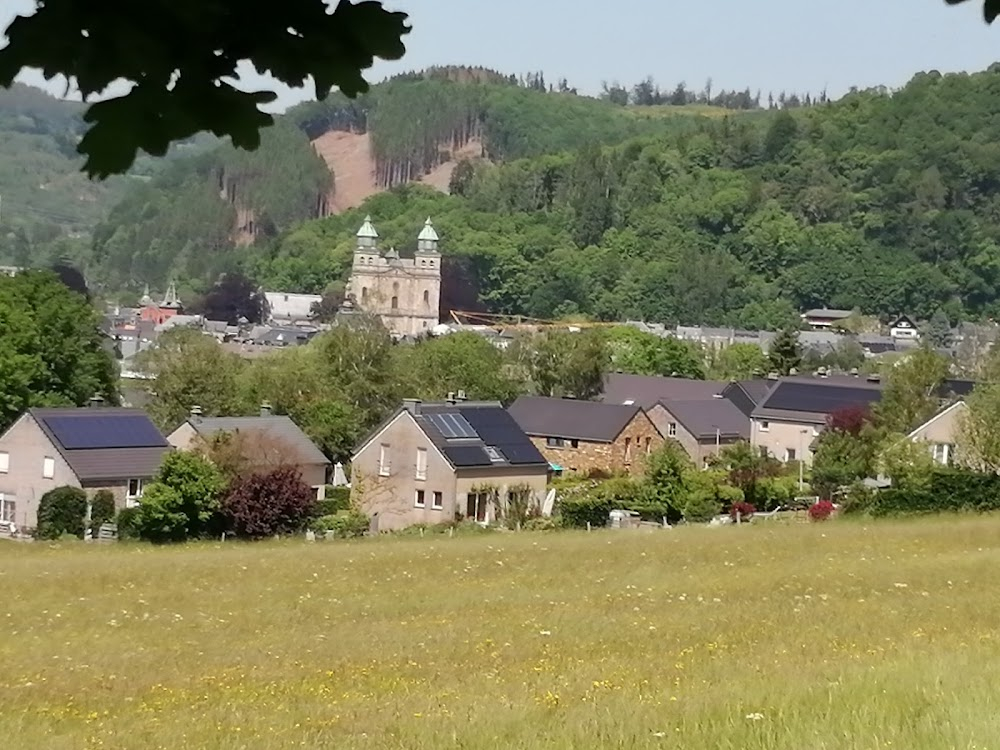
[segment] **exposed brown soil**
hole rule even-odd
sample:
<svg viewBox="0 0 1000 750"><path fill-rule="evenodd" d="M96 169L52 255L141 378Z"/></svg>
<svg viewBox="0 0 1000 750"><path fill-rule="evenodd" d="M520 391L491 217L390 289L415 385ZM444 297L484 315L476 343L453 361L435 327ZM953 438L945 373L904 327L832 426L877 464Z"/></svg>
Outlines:
<svg viewBox="0 0 1000 750"><path fill-rule="evenodd" d="M359 206L367 197L382 191L375 178L375 164L370 152L370 135L331 130L313 141L313 145L334 173L335 183L334 193L328 201L329 212L335 214ZM477 140L472 140L452 155L452 159L439 165L419 181L446 193L452 172L458 161L465 158L479 158L482 152L482 143Z"/></svg>

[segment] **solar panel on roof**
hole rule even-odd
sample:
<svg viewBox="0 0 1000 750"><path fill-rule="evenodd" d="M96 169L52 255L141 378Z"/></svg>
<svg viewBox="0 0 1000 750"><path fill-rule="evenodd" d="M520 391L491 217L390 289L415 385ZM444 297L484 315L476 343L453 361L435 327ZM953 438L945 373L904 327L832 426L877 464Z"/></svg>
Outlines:
<svg viewBox="0 0 1000 750"><path fill-rule="evenodd" d="M151 422L145 416L134 414L112 415L89 415L53 417L44 420L46 425L65 450L87 449L159 447L166 445L165 439Z"/></svg>
<svg viewBox="0 0 1000 750"><path fill-rule="evenodd" d="M846 407L867 405L879 400L881 394L879 390L872 388L858 388L854 387L785 382L779 385L763 405L765 408L814 413L830 413Z"/></svg>
<svg viewBox="0 0 1000 750"><path fill-rule="evenodd" d="M432 414L427 417L437 430L446 438L454 438L455 434L453 426L443 420L441 414Z"/></svg>
<svg viewBox="0 0 1000 750"><path fill-rule="evenodd" d="M510 464L520 465L523 464L545 463L545 459L534 445L529 442L514 444L506 444L497 446L503 453Z"/></svg>
<svg viewBox="0 0 1000 750"><path fill-rule="evenodd" d="M432 423L446 439L465 438L474 438L478 437L476 432L465 418L458 414L444 413L429 414L428 417Z"/></svg>
<svg viewBox="0 0 1000 750"><path fill-rule="evenodd" d="M492 462L481 446L447 446L442 450L454 466L473 466L490 465Z"/></svg>

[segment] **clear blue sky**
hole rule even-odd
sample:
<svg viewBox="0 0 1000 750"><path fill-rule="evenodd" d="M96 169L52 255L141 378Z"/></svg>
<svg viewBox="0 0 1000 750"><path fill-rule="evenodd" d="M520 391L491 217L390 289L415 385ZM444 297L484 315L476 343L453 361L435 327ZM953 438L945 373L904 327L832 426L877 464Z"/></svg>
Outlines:
<svg viewBox="0 0 1000 750"><path fill-rule="evenodd" d="M387 7L409 12L413 29L407 39L408 53L401 62L377 64L368 77L373 81L396 72L452 63L480 65L515 73L540 70L553 82L563 76L585 93L597 93L603 81L618 80L629 85L651 74L664 88L682 80L699 90L710 76L715 87L818 92L825 87L835 97L853 86L901 86L917 71L935 69L942 71L981 70L1000 58L1000 24L987 28L981 17L982 0L970 0L960 7L948 7L943 0L843 0L834 3L805 0L616 0L613 4L588 0L508 0L504 4L465 0L386 0ZM33 0L0 0L0 28L5 28L16 12L27 13L35 6ZM304 98L305 94L284 90L279 103L284 106ZM242 79L251 88L261 80L252 71ZM40 75L28 73L21 80L41 85Z"/></svg>

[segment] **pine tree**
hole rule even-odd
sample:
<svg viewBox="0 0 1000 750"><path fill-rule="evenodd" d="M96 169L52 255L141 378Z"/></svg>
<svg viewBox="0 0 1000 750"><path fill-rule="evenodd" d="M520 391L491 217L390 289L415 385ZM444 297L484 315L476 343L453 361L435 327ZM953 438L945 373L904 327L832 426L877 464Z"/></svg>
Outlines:
<svg viewBox="0 0 1000 750"><path fill-rule="evenodd" d="M951 341L951 325L947 315L940 307L931 317L927 325L925 332L926 339L931 346L936 347L947 347Z"/></svg>
<svg viewBox="0 0 1000 750"><path fill-rule="evenodd" d="M798 331L786 328L781 330L772 341L768 354L768 359L772 370L776 371L782 375L788 375L792 369L798 368L802 361L802 352L800 344Z"/></svg>

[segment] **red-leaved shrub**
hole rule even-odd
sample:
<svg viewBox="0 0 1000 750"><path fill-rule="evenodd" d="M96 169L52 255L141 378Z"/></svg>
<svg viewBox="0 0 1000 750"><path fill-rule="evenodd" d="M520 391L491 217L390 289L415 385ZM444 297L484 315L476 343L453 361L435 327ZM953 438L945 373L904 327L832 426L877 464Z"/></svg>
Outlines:
<svg viewBox="0 0 1000 750"><path fill-rule="evenodd" d="M738 502L733 504L730 510L730 516L735 523L738 517L741 521L746 521L750 519L756 511L755 507L751 504L747 502Z"/></svg>
<svg viewBox="0 0 1000 750"><path fill-rule="evenodd" d="M300 473L293 467L280 467L269 472L251 475L234 481L222 504L222 510L232 530L240 537L259 538L302 531L310 519L316 502L314 490L302 481Z"/></svg>
<svg viewBox="0 0 1000 750"><path fill-rule="evenodd" d="M848 434L857 438L866 425L872 420L871 410L865 406L847 406L832 412L827 419L827 426L829 430Z"/></svg>
<svg viewBox="0 0 1000 750"><path fill-rule="evenodd" d="M830 517L834 510L834 506L832 502L828 500L820 500L811 506L808 511L811 519L815 521L825 521Z"/></svg>

